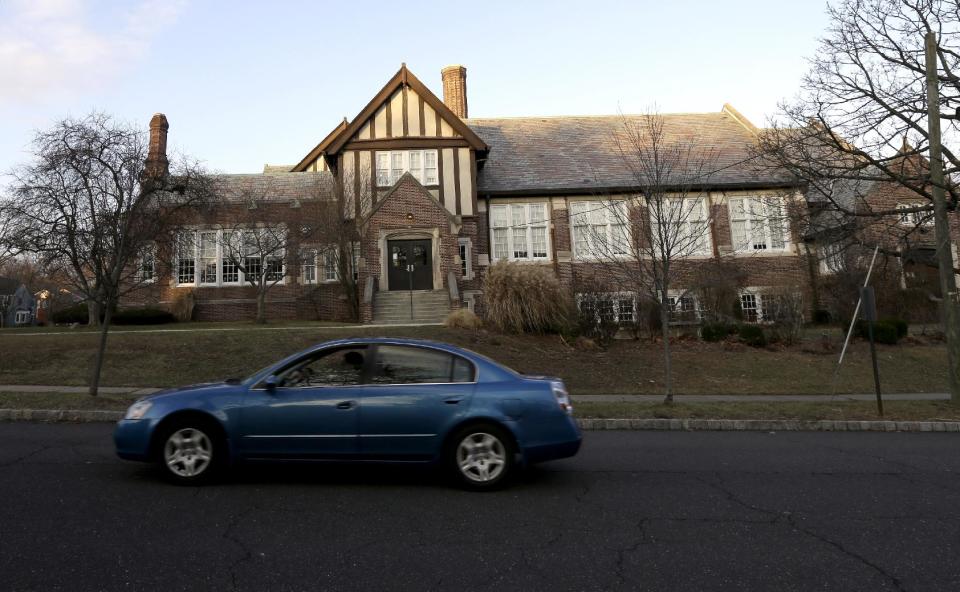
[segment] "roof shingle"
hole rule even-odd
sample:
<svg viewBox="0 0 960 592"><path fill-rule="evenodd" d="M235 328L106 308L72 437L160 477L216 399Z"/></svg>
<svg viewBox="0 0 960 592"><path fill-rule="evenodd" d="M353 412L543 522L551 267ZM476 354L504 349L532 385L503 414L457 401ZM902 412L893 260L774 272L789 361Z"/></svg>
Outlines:
<svg viewBox="0 0 960 592"><path fill-rule="evenodd" d="M478 191L487 194L554 192L584 193L633 187L638 184L619 150L616 139L629 126L635 126L648 116L644 115L523 117L519 118L476 118L464 120L491 148L478 176ZM711 175L706 177L705 186L718 188L740 186L783 186L791 183L788 176L755 166L750 151L756 143L756 136L727 112L699 114L663 114L664 130L668 141L692 142L715 154Z"/></svg>

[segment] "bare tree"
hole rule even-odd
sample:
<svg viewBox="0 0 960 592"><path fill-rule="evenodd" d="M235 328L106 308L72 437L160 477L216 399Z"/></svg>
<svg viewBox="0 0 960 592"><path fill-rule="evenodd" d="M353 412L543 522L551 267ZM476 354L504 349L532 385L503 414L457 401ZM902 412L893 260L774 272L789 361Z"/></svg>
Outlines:
<svg viewBox="0 0 960 592"><path fill-rule="evenodd" d="M33 255L48 275L68 278L73 291L88 301L90 322L101 326L99 342L91 370L90 395L97 394L112 314L122 296L140 287L143 276L138 260L156 237L177 220L179 209L207 198L209 187L206 178L195 164L183 161L174 164L173 174L169 174L167 162L147 162L149 139L145 131L102 114L95 113L80 119L66 119L35 135L33 142L33 160L13 171L12 195L2 203L6 221L13 234L15 248Z"/></svg>
<svg viewBox="0 0 960 592"><path fill-rule="evenodd" d="M570 221L574 229L574 251L595 258L607 281L622 286L625 291L639 295L655 303L661 328L665 371L665 403L673 403L673 386L670 329L671 317L685 294L674 294L677 263L693 255L710 255L709 202L706 188L717 156L710 148L702 148L695 138L683 138L670 133L662 116L655 112L639 118L622 118L622 124L614 136L622 163L629 172L638 193L621 197L605 197L598 206L574 202Z"/></svg>
<svg viewBox="0 0 960 592"><path fill-rule="evenodd" d="M839 0L829 8L830 25L804 79L798 97L782 106L782 116L763 138L759 149L766 162L787 170L809 186L808 195L825 203L841 220L837 226L844 227L871 250L877 245L885 255L900 257L910 255L909 235L919 233L923 224L901 224L903 215L925 216L934 211L934 193L943 190L949 211L956 211L960 188L955 181L960 165L956 143L960 129L960 112L954 112L960 96L960 0ZM954 302L949 301L955 291L949 223L941 217L932 245L938 255L944 324L948 345L951 390L955 401L960 401L960 354ZM897 187L901 192L896 201L907 206L897 209L889 200L875 199L877 183ZM933 69L928 85L925 37L933 36ZM943 129L942 156L928 156L936 153L937 143L929 131L932 126ZM942 162L945 175L941 182L930 175ZM927 105L935 95L937 104ZM931 122L930 112L938 114Z"/></svg>

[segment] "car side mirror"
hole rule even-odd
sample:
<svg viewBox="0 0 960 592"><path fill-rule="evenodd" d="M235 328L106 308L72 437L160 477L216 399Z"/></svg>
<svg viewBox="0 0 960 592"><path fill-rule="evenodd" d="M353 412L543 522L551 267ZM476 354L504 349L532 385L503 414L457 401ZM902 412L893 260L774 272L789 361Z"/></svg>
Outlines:
<svg viewBox="0 0 960 592"><path fill-rule="evenodd" d="M274 375L270 375L263 382L265 389L269 392L275 392L278 386L279 382L278 378Z"/></svg>

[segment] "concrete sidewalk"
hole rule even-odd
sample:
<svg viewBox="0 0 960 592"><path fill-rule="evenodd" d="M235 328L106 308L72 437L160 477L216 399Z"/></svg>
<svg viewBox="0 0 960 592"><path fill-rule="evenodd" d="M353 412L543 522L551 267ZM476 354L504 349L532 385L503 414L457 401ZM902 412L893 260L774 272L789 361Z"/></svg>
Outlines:
<svg viewBox="0 0 960 592"><path fill-rule="evenodd" d="M719 395L674 395L675 402L683 403L732 402L825 402L848 401L875 401L875 394L802 395ZM571 395L574 402L631 402L658 403L663 401L663 395L631 395L627 394L609 395L575 395ZM86 393L89 387L83 386L13 385L0 385L0 392L35 393ZM949 400L949 393L922 393L904 394L884 394L882 399L890 401L912 401ZM99 388L102 394L128 394L134 396L145 396L164 389L155 387L113 387L105 386Z"/></svg>

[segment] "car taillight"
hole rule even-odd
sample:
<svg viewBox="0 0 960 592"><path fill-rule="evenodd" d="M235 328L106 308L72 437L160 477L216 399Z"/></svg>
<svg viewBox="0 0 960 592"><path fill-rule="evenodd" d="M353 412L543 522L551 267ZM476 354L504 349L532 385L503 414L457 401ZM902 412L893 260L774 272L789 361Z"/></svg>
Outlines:
<svg viewBox="0 0 960 592"><path fill-rule="evenodd" d="M562 382L556 381L551 383L553 392L558 404L563 411L568 414L572 414L573 410L573 407L570 401L565 385Z"/></svg>

